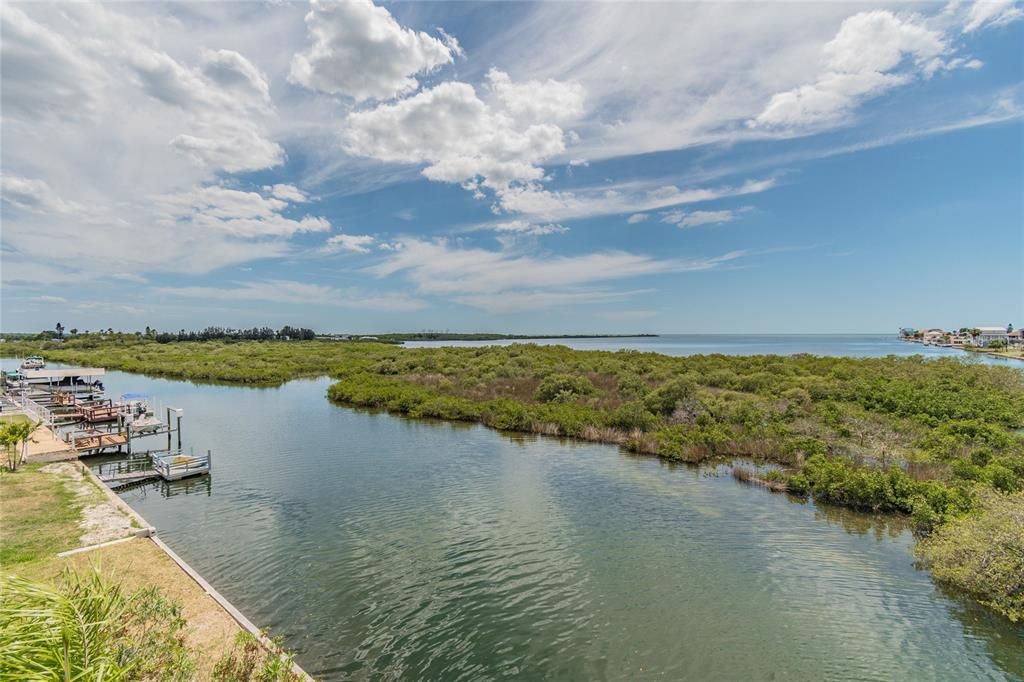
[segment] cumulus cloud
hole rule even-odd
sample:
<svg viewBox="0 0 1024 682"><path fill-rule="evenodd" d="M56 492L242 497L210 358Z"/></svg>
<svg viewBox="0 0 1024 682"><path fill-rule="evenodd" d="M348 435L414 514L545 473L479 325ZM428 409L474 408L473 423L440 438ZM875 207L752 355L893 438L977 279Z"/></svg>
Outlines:
<svg viewBox="0 0 1024 682"><path fill-rule="evenodd" d="M365 254L371 251L371 247L375 241L374 237L370 235L361 235L339 234L330 237L321 249L322 252L327 253L348 252Z"/></svg>
<svg viewBox="0 0 1024 682"><path fill-rule="evenodd" d="M306 51L296 54L292 59L289 80L313 90L349 96L360 102L370 99L387 99L414 91L419 85L415 75L432 71L445 64L451 63L460 50L455 39L442 32L441 39L402 27L386 9L376 6L369 0L311 0L309 12L305 18L308 33L312 43Z"/></svg>
<svg viewBox="0 0 1024 682"><path fill-rule="evenodd" d="M480 98L471 84L457 82L446 82L398 102L350 114L343 135L344 146L351 154L391 162L426 165L422 174L433 180L499 189L514 182L537 181L545 177L541 163L565 150L565 135L560 126L532 118L533 114L544 111L566 96L551 83L542 84L534 95L536 101L532 105L516 104L514 113L508 109L510 102L520 102L521 93L504 92L504 96L488 102Z"/></svg>
<svg viewBox="0 0 1024 682"><path fill-rule="evenodd" d="M646 221L649 217L649 215L645 213L636 213L629 216L627 220L627 224L637 224Z"/></svg>
<svg viewBox="0 0 1024 682"><path fill-rule="evenodd" d="M796 128L836 122L845 118L863 101L905 84L920 76L928 77L938 70L967 66L967 60L946 60L952 50L948 38L941 30L929 28L923 18L917 15L901 17L887 10L860 12L845 19L836 35L822 49L826 69L815 81L774 95L761 113L749 122L750 127L773 128Z"/></svg>

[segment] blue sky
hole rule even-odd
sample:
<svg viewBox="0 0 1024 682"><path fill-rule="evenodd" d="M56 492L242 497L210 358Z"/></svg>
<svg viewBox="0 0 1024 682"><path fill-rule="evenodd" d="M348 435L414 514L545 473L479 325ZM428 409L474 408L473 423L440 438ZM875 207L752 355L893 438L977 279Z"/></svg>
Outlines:
<svg viewBox="0 0 1024 682"><path fill-rule="evenodd" d="M1024 13L1019 3L853 4L381 3L273 3L4 4L2 58L2 329L17 331L54 327L138 329L289 324L352 332L422 330L537 332L892 332L897 326L1024 325Z"/></svg>

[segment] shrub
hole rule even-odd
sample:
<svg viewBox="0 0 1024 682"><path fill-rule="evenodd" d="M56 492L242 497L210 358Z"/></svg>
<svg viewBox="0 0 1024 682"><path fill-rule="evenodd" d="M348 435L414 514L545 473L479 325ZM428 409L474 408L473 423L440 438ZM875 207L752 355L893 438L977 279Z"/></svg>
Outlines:
<svg viewBox="0 0 1024 682"><path fill-rule="evenodd" d="M515 431L530 431L533 421L529 412L524 405L516 401L500 399L490 401L483 412L483 418L485 423L497 429Z"/></svg>
<svg viewBox="0 0 1024 682"><path fill-rule="evenodd" d="M631 401L620 406L611 414L608 420L609 425L619 429L647 431L655 427L659 419L647 409L642 401Z"/></svg>
<svg viewBox="0 0 1024 682"><path fill-rule="evenodd" d="M697 384L687 377L680 377L668 381L647 395L644 399L646 409L655 414L668 415L672 414L680 403L689 403L695 399L697 392Z"/></svg>
<svg viewBox="0 0 1024 682"><path fill-rule="evenodd" d="M5 578L0 590L4 598L0 618L0 679L75 680L139 679L192 680L195 667L194 659L184 644L184 625L180 605L168 600L154 587L129 594L95 570L82 575L66 571L55 586L12 576Z"/></svg>
<svg viewBox="0 0 1024 682"><path fill-rule="evenodd" d="M978 498L978 508L976 512L951 522L939 528L917 545L916 552L922 563L937 580L968 593L1013 621L1024 621L1024 493L1009 495L991 491L982 491Z"/></svg>
<svg viewBox="0 0 1024 682"><path fill-rule="evenodd" d="M594 385L585 377L569 374L560 373L547 376L542 380L535 393L535 399L540 402L568 402L594 393Z"/></svg>

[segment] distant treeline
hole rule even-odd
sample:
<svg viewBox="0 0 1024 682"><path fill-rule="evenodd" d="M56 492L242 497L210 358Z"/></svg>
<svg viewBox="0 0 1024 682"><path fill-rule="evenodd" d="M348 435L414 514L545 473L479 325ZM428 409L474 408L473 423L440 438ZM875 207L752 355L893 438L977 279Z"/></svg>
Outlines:
<svg viewBox="0 0 1024 682"><path fill-rule="evenodd" d="M4 337L12 340L21 339L53 340L57 339L90 337L96 335L103 337L141 337L154 340L160 343L167 343L179 341L242 340L314 340L318 334L312 329L285 325L279 331L267 326L245 329L237 329L225 327L210 326L198 331L181 329L175 332L160 331L147 326L144 331L126 332L116 331L112 328L96 330L94 333L87 330L80 331L76 328L66 330L59 322L54 330L44 330L36 334L6 334Z"/></svg>
<svg viewBox="0 0 1024 682"><path fill-rule="evenodd" d="M147 329L147 335L162 343L167 343L175 341L202 341L230 339L235 340L313 340L317 335L313 329L285 325L280 330L275 330L269 327L255 327L248 329L237 329L211 326L199 331L187 331L183 329L178 332L157 332Z"/></svg>
<svg viewBox="0 0 1024 682"><path fill-rule="evenodd" d="M387 333L374 335L377 339L391 341L477 341L500 340L547 339L614 338L656 337L656 334L573 334L551 335L533 335L490 333L459 333L437 332L414 332L412 333Z"/></svg>

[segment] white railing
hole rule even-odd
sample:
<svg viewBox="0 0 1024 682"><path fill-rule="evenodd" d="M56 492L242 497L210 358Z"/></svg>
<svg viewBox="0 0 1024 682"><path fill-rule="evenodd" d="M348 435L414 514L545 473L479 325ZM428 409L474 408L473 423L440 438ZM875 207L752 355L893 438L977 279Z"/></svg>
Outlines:
<svg viewBox="0 0 1024 682"><path fill-rule="evenodd" d="M211 467L212 454L208 451L206 455L186 455L179 453L153 457L153 467L165 480L176 480L185 477L209 472Z"/></svg>
<svg viewBox="0 0 1024 682"><path fill-rule="evenodd" d="M35 421L41 421L48 427L52 428L54 423L54 415L50 410L23 394L16 399L16 403Z"/></svg>

